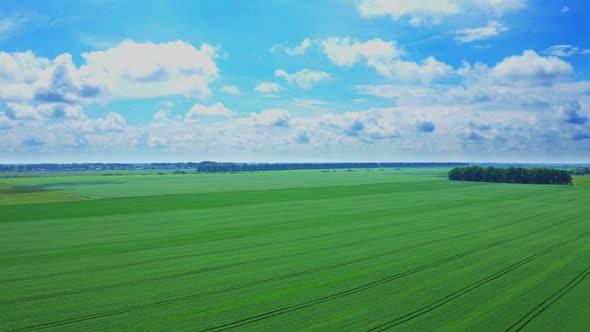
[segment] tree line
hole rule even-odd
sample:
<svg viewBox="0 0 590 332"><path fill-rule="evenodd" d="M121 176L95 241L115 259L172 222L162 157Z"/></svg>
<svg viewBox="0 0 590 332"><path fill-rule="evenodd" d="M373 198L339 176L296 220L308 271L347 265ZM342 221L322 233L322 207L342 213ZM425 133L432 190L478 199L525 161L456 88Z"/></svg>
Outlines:
<svg viewBox="0 0 590 332"><path fill-rule="evenodd" d="M513 167L505 168L471 166L469 167L462 167L454 168L448 172L448 179L454 181L470 181L485 182L508 183L531 184L545 184L568 185L572 185L572 178L568 171L548 168L517 168Z"/></svg>
<svg viewBox="0 0 590 332"><path fill-rule="evenodd" d="M426 167L445 167L468 166L468 163L447 163L443 162L417 163L408 162L360 163L246 163L204 161L199 162L159 163L78 163L58 164L54 163L32 164L0 164L0 172L38 172L47 171L52 172L83 171L103 171L126 170L178 170L179 172L196 173L237 172L267 171L280 170L326 169L383 168Z"/></svg>
<svg viewBox="0 0 590 332"><path fill-rule="evenodd" d="M590 167L579 167L569 172L573 175L590 175Z"/></svg>

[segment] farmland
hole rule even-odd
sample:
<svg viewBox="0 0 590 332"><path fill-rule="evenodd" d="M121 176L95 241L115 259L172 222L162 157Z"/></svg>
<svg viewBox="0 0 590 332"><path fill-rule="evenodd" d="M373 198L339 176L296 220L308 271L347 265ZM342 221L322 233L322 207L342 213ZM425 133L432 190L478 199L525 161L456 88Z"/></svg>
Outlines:
<svg viewBox="0 0 590 332"><path fill-rule="evenodd" d="M0 330L192 330L201 331L246 330L351 330L358 331L405 330L563 330L578 331L590 325L590 191L584 178L574 178L574 186L528 185L447 181L445 168L318 171L286 171L228 174L69 176L0 179L0 311Z"/></svg>

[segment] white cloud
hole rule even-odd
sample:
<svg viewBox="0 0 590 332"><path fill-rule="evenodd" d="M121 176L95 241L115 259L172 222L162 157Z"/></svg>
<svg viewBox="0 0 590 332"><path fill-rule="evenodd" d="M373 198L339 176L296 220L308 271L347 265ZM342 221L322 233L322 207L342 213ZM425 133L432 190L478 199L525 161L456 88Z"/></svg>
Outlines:
<svg viewBox="0 0 590 332"><path fill-rule="evenodd" d="M162 122L167 120L170 113L170 110L168 109L162 109L164 110L160 110L154 113L153 118L154 121L157 122Z"/></svg>
<svg viewBox="0 0 590 332"><path fill-rule="evenodd" d="M449 0L402 0L398 1L378 0L362 0L358 2L358 11L365 17L376 17L388 15L395 20L399 20L402 16L409 16L411 24L419 24L428 19L437 21L442 16L454 15L460 12L461 8L455 1Z"/></svg>
<svg viewBox="0 0 590 332"><path fill-rule="evenodd" d="M45 58L36 56L30 51L22 52L8 53L0 51L0 82L8 82L12 83L23 82L31 82L38 79L42 71L48 67L51 62Z"/></svg>
<svg viewBox="0 0 590 332"><path fill-rule="evenodd" d="M101 119L93 120L90 123L94 131L105 132L119 132L124 130L126 123L125 119L119 114L113 112L109 112L105 117Z"/></svg>
<svg viewBox="0 0 590 332"><path fill-rule="evenodd" d="M423 60L419 63L408 61L395 61L389 66L377 69L381 75L391 78L396 78L407 81L418 81L426 84L430 83L434 80L450 76L453 72L453 68L431 56Z"/></svg>
<svg viewBox="0 0 590 332"><path fill-rule="evenodd" d="M374 141L393 139L401 137L401 133L396 123L400 121L399 115L392 109L370 109L362 112L347 112L339 115L329 114L320 118L319 125L326 130L332 131L344 136L356 138L366 143Z"/></svg>
<svg viewBox="0 0 590 332"><path fill-rule="evenodd" d="M566 13L570 11L570 8L566 6L564 6L563 8L562 6L561 12Z"/></svg>
<svg viewBox="0 0 590 332"><path fill-rule="evenodd" d="M399 57L404 52L397 48L397 43L394 41L387 42L377 38L364 42L354 41L349 37L339 38L341 37L330 37L321 42L324 52L329 59L335 64L339 66L349 67L362 60L366 59L368 66L375 67L383 66L388 64L395 58Z"/></svg>
<svg viewBox="0 0 590 332"><path fill-rule="evenodd" d="M185 117L188 120L198 119L204 117L231 117L233 114L233 112L222 104L223 103L218 102L218 103L208 106L197 104L193 105L190 110Z"/></svg>
<svg viewBox="0 0 590 332"><path fill-rule="evenodd" d="M260 84L255 87L255 91L265 94L275 94L279 93L283 90L284 90L279 84L275 83L267 82L265 82Z"/></svg>
<svg viewBox="0 0 590 332"><path fill-rule="evenodd" d="M39 79L33 84L34 90L34 99L39 102L46 103L59 103L64 102L68 103L89 101L99 97L107 88L103 86L93 78L86 75L85 70L78 70L73 63L71 54L66 53L57 57L49 68L45 69L41 74Z"/></svg>
<svg viewBox="0 0 590 332"><path fill-rule="evenodd" d="M46 113L53 109L59 114L65 110L64 116L69 117L79 113L72 108L75 104L107 101L111 99L142 98L149 98L165 96L180 95L204 99L210 95L209 83L218 78L218 70L212 58L216 56L216 49L204 43L199 50L181 41L157 44L126 41L108 50L81 54L86 63L78 67L74 64L71 54L63 53L52 60L36 56L31 51L10 53L0 52L0 101L34 104L73 104L67 109L55 109L48 106L44 109Z"/></svg>
<svg viewBox="0 0 590 332"><path fill-rule="evenodd" d="M486 26L477 28L466 29L460 30L456 32L457 36L455 38L456 41L462 43L467 43L475 41L484 40L498 35L509 30L509 27L500 22L496 21L490 21Z"/></svg>
<svg viewBox="0 0 590 332"><path fill-rule="evenodd" d="M275 77L281 77L285 78L288 82L292 84L296 84L302 88L309 88L313 85L322 81L328 80L331 78L331 74L321 71L313 71L308 69L304 69L292 74L288 74L285 70L279 69L275 71Z"/></svg>
<svg viewBox="0 0 590 332"><path fill-rule="evenodd" d="M12 120L39 120L40 116L36 109L32 106L27 104L23 104L7 103L6 108L5 106L4 112L7 117Z"/></svg>
<svg viewBox="0 0 590 332"><path fill-rule="evenodd" d="M80 105L72 105L60 103L55 103L53 104L42 104L37 107L38 112L42 115L48 118L61 119L81 119L85 117L85 115Z"/></svg>
<svg viewBox="0 0 590 332"><path fill-rule="evenodd" d="M316 108L321 107L327 104L328 104L328 102L323 100L311 99L302 99L296 98L291 100L294 106L304 108Z"/></svg>
<svg viewBox="0 0 590 332"><path fill-rule="evenodd" d="M290 127L290 115L289 111L282 109L270 109L262 111L261 113L252 113L249 118L252 125L259 127Z"/></svg>
<svg viewBox="0 0 590 332"><path fill-rule="evenodd" d="M573 55L579 55L577 54L586 55L590 54L590 49L581 49L577 47L570 45L553 45L542 52L543 54L561 57L569 57Z"/></svg>
<svg viewBox="0 0 590 332"><path fill-rule="evenodd" d="M274 45L273 46L270 50L272 52L277 52L278 50L282 50L287 54L293 56L303 55L307 49L311 46L312 42L309 38L307 38L302 41L300 45L292 47L288 47L286 43L282 43Z"/></svg>
<svg viewBox="0 0 590 332"><path fill-rule="evenodd" d="M183 95L205 99L211 95L209 83L217 79L218 75L218 69L212 58L216 55L215 48L204 43L200 49L181 41L156 44L150 43L138 43L131 41L125 41L113 48L103 51L83 53L82 57L86 60L86 65L81 67L81 71L90 77L108 86L113 98L148 98L175 95Z"/></svg>
<svg viewBox="0 0 590 332"><path fill-rule="evenodd" d="M501 16L507 13L519 10L527 6L527 0L399 0L395 1L387 0L358 0L357 7L362 16L369 18L374 17L389 16L396 21L404 17L408 17L410 23L416 25L427 23L440 23L444 18L459 15L469 15L484 14L496 16Z"/></svg>
<svg viewBox="0 0 590 332"><path fill-rule="evenodd" d="M13 124L13 122L4 114L6 113L0 113L0 130L12 128Z"/></svg>
<svg viewBox="0 0 590 332"><path fill-rule="evenodd" d="M23 83L0 83L0 101L4 101L13 102L19 101L19 102L32 100L34 95L34 91L33 87L29 84Z"/></svg>
<svg viewBox="0 0 590 332"><path fill-rule="evenodd" d="M495 66L491 71L492 76L504 82L522 82L536 84L550 84L567 78L572 74L573 70L572 66L568 63L555 57L546 57L540 56L532 50L523 51L523 55L511 56L506 58Z"/></svg>
<svg viewBox="0 0 590 332"><path fill-rule="evenodd" d="M403 50L399 49L395 41L384 41L380 39L374 39L364 42L354 41L349 37L342 38L336 37L331 37L321 42L327 57L336 65L345 67L349 67L365 59L367 66L375 69L377 73L388 78L393 78L410 81L420 81L425 83L429 83L436 79L448 76L453 72L452 67L435 59L434 57L428 57L419 63L408 61L403 61L398 58L403 54Z"/></svg>
<svg viewBox="0 0 590 332"><path fill-rule="evenodd" d="M221 91L228 94L235 95L239 95L240 93L239 87L231 85L227 85L222 87Z"/></svg>

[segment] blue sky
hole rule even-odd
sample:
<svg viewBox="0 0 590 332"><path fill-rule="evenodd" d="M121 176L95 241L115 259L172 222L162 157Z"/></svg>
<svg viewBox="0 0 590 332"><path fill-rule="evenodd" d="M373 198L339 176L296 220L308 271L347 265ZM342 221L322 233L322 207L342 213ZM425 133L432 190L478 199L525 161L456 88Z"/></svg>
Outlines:
<svg viewBox="0 0 590 332"><path fill-rule="evenodd" d="M232 161L439 161L590 162L590 45L588 41L590 3L586 1L467 0L439 0L209 1L19 1L0 2L0 162L171 161L227 160Z"/></svg>

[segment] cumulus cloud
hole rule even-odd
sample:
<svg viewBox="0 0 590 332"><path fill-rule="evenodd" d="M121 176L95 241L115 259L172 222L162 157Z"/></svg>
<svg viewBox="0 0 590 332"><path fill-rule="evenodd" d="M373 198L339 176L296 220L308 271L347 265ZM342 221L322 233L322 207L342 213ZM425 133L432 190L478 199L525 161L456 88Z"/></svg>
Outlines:
<svg viewBox="0 0 590 332"><path fill-rule="evenodd" d="M54 104L42 104L37 107L38 112L42 115L48 118L59 119L81 119L85 117L85 115L80 105L73 105L61 103L56 103Z"/></svg>
<svg viewBox="0 0 590 332"><path fill-rule="evenodd" d="M567 104L559 106L557 110L562 117L562 121L566 123L580 125L584 124L588 122L589 118L580 114L581 106L580 102L576 100Z"/></svg>
<svg viewBox="0 0 590 332"><path fill-rule="evenodd" d="M36 56L32 51L8 53L0 51L0 101L7 103L4 116L15 121L25 121L49 119L64 119L73 125L72 120L79 120L75 126L81 130L88 132L109 132L120 131L125 125L125 121L119 114L111 113L101 120L86 120L81 104L97 102L105 102L113 99L146 98L180 95L205 99L210 95L209 84L218 78L218 71L214 59L218 54L214 47L204 44L198 49L182 41L156 44L126 41L106 50L81 54L84 62L80 67L74 63L72 55L66 53L59 55L54 60ZM223 89L229 93L239 92L236 87L228 86Z"/></svg>
<svg viewBox="0 0 590 332"><path fill-rule="evenodd" d="M240 93L239 87L231 85L227 85L222 87L221 91L228 94L235 95L239 95Z"/></svg>
<svg viewBox="0 0 590 332"><path fill-rule="evenodd" d="M322 127L336 132L349 137L354 137L359 139L364 142L369 143L376 140L384 140L397 138L401 137L401 133L396 123L399 119L397 115L390 109L371 109L364 112L347 112L340 115L329 114L320 118L319 125Z"/></svg>
<svg viewBox="0 0 590 332"><path fill-rule="evenodd" d="M468 15L483 14L495 16L501 16L509 12L514 12L527 6L527 0L400 0L396 1L384 0L359 0L357 3L357 8L361 15L368 18L375 17L388 16L395 20L405 17L409 18L409 22L414 25L429 23L441 23L444 18L460 15Z"/></svg>
<svg viewBox="0 0 590 332"><path fill-rule="evenodd" d="M175 95L184 95L204 99L210 96L209 83L217 79L218 70L213 59L216 49L204 43L199 50L189 44L180 41L156 44L127 41L105 51L99 51L81 54L86 63L79 67L75 65L70 54L64 53L51 60L36 56L30 51L19 53L10 53L0 52L0 100L23 100L32 99L40 103L85 103L109 99L148 98Z"/></svg>
<svg viewBox="0 0 590 332"><path fill-rule="evenodd" d="M197 104L193 105L190 110L186 115L185 118L189 120L202 118L203 117L231 117L233 114L233 112L222 104L223 103L218 102L218 103L208 106Z"/></svg>
<svg viewBox="0 0 590 332"><path fill-rule="evenodd" d="M553 45L542 52L542 54L550 55L554 56L563 57L569 57L573 55L590 55L590 49L581 49L577 47L570 45Z"/></svg>
<svg viewBox="0 0 590 332"><path fill-rule="evenodd" d="M484 40L498 35L509 30L509 27L500 22L496 21L490 21L486 26L477 28L465 29L457 31L455 39L458 42L463 43L467 43L475 41Z"/></svg>
<svg viewBox="0 0 590 332"><path fill-rule="evenodd" d="M39 120L40 116L36 109L32 106L27 104L22 104L8 103L5 108L4 112L7 117L12 120Z"/></svg>
<svg viewBox="0 0 590 332"><path fill-rule="evenodd" d="M51 62L45 58L36 56L30 51L18 52L12 53L0 52L0 101L27 101L32 99L34 94L34 90L31 83L37 80L45 69L50 66Z"/></svg>
<svg viewBox="0 0 590 332"><path fill-rule="evenodd" d="M434 132L435 128L435 126L433 122L429 121L417 121L415 125L417 131L420 132L426 133L430 133Z"/></svg>
<svg viewBox="0 0 590 332"><path fill-rule="evenodd" d="M540 56L535 52L531 50L527 50L521 55L507 57L493 68L491 72L492 76L504 82L522 82L544 84L551 84L569 77L573 71L573 67L568 63L556 57L546 57Z"/></svg>
<svg viewBox="0 0 590 332"><path fill-rule="evenodd" d="M52 103L70 103L87 101L97 97L101 94L102 89L95 80L86 76L85 73L77 69L73 63L71 55L66 53L59 56L54 60L51 66L42 72L39 79L33 84L34 90L34 99L39 102Z"/></svg>
<svg viewBox="0 0 590 332"><path fill-rule="evenodd" d="M255 87L255 91L265 94L275 94L280 93L283 89L278 83L266 82L265 82L260 84Z"/></svg>
<svg viewBox="0 0 590 332"><path fill-rule="evenodd" d="M471 64L465 63L458 69L452 71L459 75L459 81L450 83L424 86L416 86L404 84L360 85L354 87L359 94L395 99L398 105L487 105L486 107L494 109L500 108L540 110L549 110L555 102L555 96L559 96L565 100L571 100L590 92L590 81L576 81L572 79L573 67L568 63L558 58L541 56L532 51L526 51L521 55L509 56L502 60L492 67L479 63Z"/></svg>
<svg viewBox="0 0 590 332"><path fill-rule="evenodd" d="M401 17L408 16L412 24L420 24L427 20L438 21L441 17L460 13L461 9L459 5L455 1L449 0L404 0L398 1L376 0L362 0L358 2L358 11L365 17L370 17L389 16L395 20L399 20Z"/></svg>
<svg viewBox="0 0 590 332"><path fill-rule="evenodd" d="M287 80L291 84L295 84L302 88L309 88L319 82L328 80L331 78L331 74L321 71L315 71L307 69L304 69L292 74L288 74L285 70L279 69L275 71L275 77L282 77Z"/></svg>
<svg viewBox="0 0 590 332"><path fill-rule="evenodd" d="M362 60L366 59L368 66L378 66L400 56L404 52L397 48L397 43L394 41L387 42L377 38L363 42L353 40L349 37L339 38L341 37L330 37L321 42L325 55L335 64L339 66L349 67Z"/></svg>
<svg viewBox="0 0 590 332"><path fill-rule="evenodd" d="M162 109L164 110L160 110L154 113L153 118L154 121L157 122L162 122L167 120L170 113L170 110L166 109Z"/></svg>
<svg viewBox="0 0 590 332"><path fill-rule="evenodd" d="M35 137L30 137L22 140L22 145L26 146L27 147L38 147L44 145L45 143L41 138Z"/></svg>
<svg viewBox="0 0 590 332"><path fill-rule="evenodd" d="M209 83L218 78L218 70L213 58L216 54L215 48L206 44L201 45L200 49L182 41L155 44L150 42L144 43L138 43L131 41L126 41L105 51L99 51L83 53L82 57L86 60L86 65L80 68L90 76L110 87L111 94L115 97L122 98L148 98L172 95L183 95L206 99L211 95Z"/></svg>
<svg viewBox="0 0 590 332"><path fill-rule="evenodd" d="M23 83L0 83L0 101L15 102L21 102L28 101L32 100L34 95L34 91L33 87L29 84Z"/></svg>
<svg viewBox="0 0 590 332"><path fill-rule="evenodd" d="M7 117L5 113L0 113L0 130L5 129L12 128L13 124L11 120Z"/></svg>
<svg viewBox="0 0 590 332"><path fill-rule="evenodd" d="M447 77L453 73L453 69L451 66L439 61L434 57L431 56L418 63L410 61L395 61L389 66L377 71L385 76L391 78L396 78L408 81L419 81L426 84L431 82L434 80Z"/></svg>
<svg viewBox="0 0 590 332"><path fill-rule="evenodd" d="M51 62L46 58L35 56L30 50L25 52L16 52L12 53L0 52L0 82L9 82L13 83L24 82L32 82L38 79L42 71L48 67Z"/></svg>
<svg viewBox="0 0 590 332"><path fill-rule="evenodd" d="M123 131L126 125L125 119L119 114L112 112L110 112L103 118L91 121L90 124L94 131L103 132L119 132Z"/></svg>
<svg viewBox="0 0 590 332"><path fill-rule="evenodd" d="M287 54L291 56L294 56L303 55L307 49L311 46L312 42L309 38L305 38L301 43L301 44L293 47L289 47L286 43L281 43L274 45L273 46L270 50L272 52L276 52L280 50L282 50Z"/></svg>
<svg viewBox="0 0 590 332"><path fill-rule="evenodd" d="M265 110L260 113L252 113L249 118L251 122L254 126L261 127L284 127L282 128L290 127L290 115L289 111L282 109L268 109L270 110Z"/></svg>
<svg viewBox="0 0 590 332"><path fill-rule="evenodd" d="M442 62L431 56L424 59L419 63L408 61L403 61L398 58L403 54L403 50L399 49L395 41L384 41L378 38L362 42L353 40L349 37L342 38L338 37L331 37L321 42L325 55L336 65L345 67L349 67L365 59L367 66L375 69L377 73L388 78L394 78L402 80L417 81L428 83L436 79L448 76L453 72L452 67Z"/></svg>

